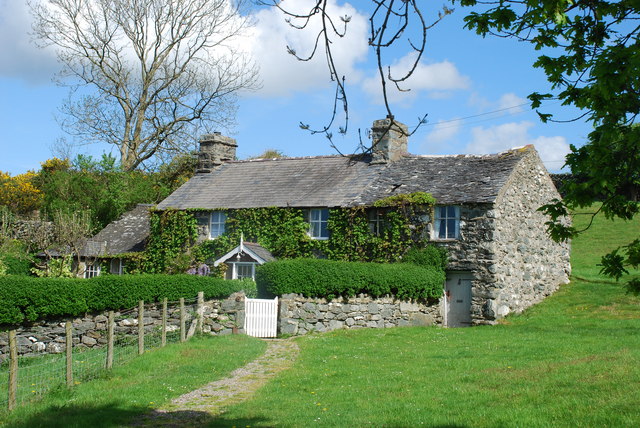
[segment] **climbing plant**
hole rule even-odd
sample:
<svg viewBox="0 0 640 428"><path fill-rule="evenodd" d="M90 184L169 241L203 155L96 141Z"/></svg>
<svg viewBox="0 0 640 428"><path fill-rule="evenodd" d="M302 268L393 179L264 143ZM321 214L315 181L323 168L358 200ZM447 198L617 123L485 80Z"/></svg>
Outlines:
<svg viewBox="0 0 640 428"><path fill-rule="evenodd" d="M164 272L181 273L203 262L210 262L222 256L237 246L241 240L255 242L267 249L278 259L288 259L306 257L318 257L344 261L389 262L399 261L409 248L422 245L425 239L424 232L425 216L430 216L435 200L429 193L417 192L404 195L397 195L377 201L374 206L380 211L382 227L376 233L372 232L366 207L334 208L329 211L328 227L330 240L313 240L308 236L309 226L303 209L274 207L226 210L227 217L225 233L215 239L198 242L198 218L203 226L208 216L202 214L208 210L191 210L181 211L171 210L154 212L151 217L151 236L144 258L143 271L154 273Z"/></svg>
<svg viewBox="0 0 640 428"><path fill-rule="evenodd" d="M184 273L190 266L190 253L197 239L197 222L192 213L185 211L174 210L154 211L150 216L150 234L141 270L147 273Z"/></svg>

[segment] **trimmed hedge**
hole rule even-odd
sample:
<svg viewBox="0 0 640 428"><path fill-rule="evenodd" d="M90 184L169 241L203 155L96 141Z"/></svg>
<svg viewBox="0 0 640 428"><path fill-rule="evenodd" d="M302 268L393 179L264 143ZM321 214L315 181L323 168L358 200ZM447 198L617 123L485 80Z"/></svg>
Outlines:
<svg viewBox="0 0 640 428"><path fill-rule="evenodd" d="M448 254L446 249L432 245L429 245L424 248L411 248L402 259L403 262L410 263L426 267L432 267L443 270L447 269L448 259Z"/></svg>
<svg viewBox="0 0 640 428"><path fill-rule="evenodd" d="M206 299L224 298L237 291L244 290L249 294L256 288L252 281L224 280L220 278L186 275L105 275L90 279L68 278L43 278L16 276L8 276L0 277L0 324L19 324L26 321L30 322L51 317L78 316L86 313L135 307L140 299L150 303L166 298L170 301L175 301L182 297L194 299L199 291L203 291Z"/></svg>
<svg viewBox="0 0 640 428"><path fill-rule="evenodd" d="M294 293L301 294L307 297L320 297L355 296L361 293L376 297L392 295L400 299L432 299L441 297L446 274L443 270L404 263L398 264L386 264L332 261L321 259L294 259L270 262L258 267L256 274L256 281L259 290L265 290L275 295Z"/></svg>

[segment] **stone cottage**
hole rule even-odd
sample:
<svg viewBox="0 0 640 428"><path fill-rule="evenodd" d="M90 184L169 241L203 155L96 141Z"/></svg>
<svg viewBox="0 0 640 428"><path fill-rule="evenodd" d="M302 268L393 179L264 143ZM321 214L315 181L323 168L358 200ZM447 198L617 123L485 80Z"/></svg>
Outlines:
<svg viewBox="0 0 640 428"><path fill-rule="evenodd" d="M157 206L157 210L174 209L198 209L201 239L215 239L224 233L227 213L234 209L268 207L294 207L307 211L310 239L330 240L327 224L330 207L368 207L372 234L379 223L378 211L372 207L376 201L389 196L421 191L430 193L437 201L433 216L423 216L425 238L438 245L448 248L450 260L444 298L441 303L444 324L451 326L492 323L512 312L519 312L543 299L568 280L570 272L570 245L555 243L545 232L546 217L537 210L541 205L560 197L533 146L528 146L490 155L423 156L409 154L406 126L390 119L374 121L372 131L374 146L370 156L326 156L235 161L236 140L219 134L205 135L200 142L199 166L196 175Z"/></svg>

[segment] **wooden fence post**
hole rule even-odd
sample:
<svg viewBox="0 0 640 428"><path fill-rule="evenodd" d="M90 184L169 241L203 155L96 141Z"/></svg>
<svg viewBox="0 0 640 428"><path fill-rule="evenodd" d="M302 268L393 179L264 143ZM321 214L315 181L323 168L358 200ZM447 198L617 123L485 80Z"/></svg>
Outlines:
<svg viewBox="0 0 640 428"><path fill-rule="evenodd" d="M167 324L167 300L166 296L163 300L162 305L162 317L161 338L161 347L162 347L166 346Z"/></svg>
<svg viewBox="0 0 640 428"><path fill-rule="evenodd" d="M72 387L74 383L73 380L73 375L72 352L73 341L72 332L72 324L71 320L67 320L65 324L66 348L66 383L68 387Z"/></svg>
<svg viewBox="0 0 640 428"><path fill-rule="evenodd" d="M17 386L18 364L18 355L16 334L16 330L10 330L8 333L10 352L9 361L9 374L8 397L8 410L11 411L17 406Z"/></svg>
<svg viewBox="0 0 640 428"><path fill-rule="evenodd" d="M144 301L140 299L138 307L138 355L142 355L144 352Z"/></svg>
<svg viewBox="0 0 640 428"><path fill-rule="evenodd" d="M203 324L204 302L204 295L202 291L200 291L197 295L197 317L196 332L202 334L203 332Z"/></svg>
<svg viewBox="0 0 640 428"><path fill-rule="evenodd" d="M107 337L107 350L106 369L111 369L113 365L114 338L114 312L109 310L108 314Z"/></svg>
<svg viewBox="0 0 640 428"><path fill-rule="evenodd" d="M184 302L184 298L180 298L179 300L180 310L180 339L181 343L186 341L185 308Z"/></svg>

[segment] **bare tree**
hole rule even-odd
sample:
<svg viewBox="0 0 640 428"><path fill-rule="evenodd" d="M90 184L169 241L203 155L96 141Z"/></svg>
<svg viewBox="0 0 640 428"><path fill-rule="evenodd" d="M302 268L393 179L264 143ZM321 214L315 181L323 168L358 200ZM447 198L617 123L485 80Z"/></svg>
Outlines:
<svg viewBox="0 0 640 428"><path fill-rule="evenodd" d="M186 151L194 136L193 127L225 126L233 122L236 108L235 96L239 90L256 87L257 69L238 47L239 39L250 22L243 12L245 0L30 0L30 7L34 17L33 32L39 46L55 46L62 68L58 82L71 88L69 101L62 106L65 119L62 123L66 131L85 143L98 142L112 144L118 148L123 169L131 170L156 157Z"/></svg>
<svg viewBox="0 0 640 428"><path fill-rule="evenodd" d="M389 101L388 84L400 91L410 91L405 84L418 67L426 46L427 32L453 10L445 6L438 10L433 17L429 17L427 9L433 10L426 1L415 0L369 0L360 5L366 9L369 15L369 46L375 53L383 100L388 117L393 118L393 112ZM335 16L330 13L330 0L315 0L303 11L289 8L287 3L276 0L261 0L262 4L277 7L284 15L287 22L293 28L303 31L310 29L312 21L317 21L320 29L316 37L315 43L310 52L299 53L295 47L287 46L287 51L300 61L309 61L317 55L325 55L331 80L335 83L335 94L332 112L328 121L320 127L313 127L305 123L299 125L304 129L309 130L312 134L323 133L331 140L336 120L342 118L337 132L347 134L349 119L348 95L346 88L346 76L339 70L332 51L333 38L343 38L348 29L348 25L351 20L351 16ZM396 59L403 51L411 54L412 59L405 69L392 69L386 51L392 51L392 59ZM419 118L413 131L426 121L426 114ZM361 146L364 150L372 148ZM395 122L389 121L390 127ZM331 141L332 147L337 148Z"/></svg>

